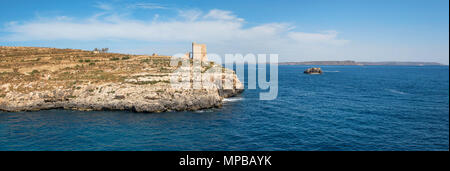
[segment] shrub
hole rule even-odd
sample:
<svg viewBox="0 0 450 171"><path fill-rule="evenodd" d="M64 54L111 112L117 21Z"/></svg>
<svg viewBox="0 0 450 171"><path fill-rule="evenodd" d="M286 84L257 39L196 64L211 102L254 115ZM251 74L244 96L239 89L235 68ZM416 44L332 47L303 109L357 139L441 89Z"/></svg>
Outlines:
<svg viewBox="0 0 450 171"><path fill-rule="evenodd" d="M131 58L128 56L124 56L126 57L122 57L122 60L127 60Z"/></svg>
<svg viewBox="0 0 450 171"><path fill-rule="evenodd" d="M133 84L142 85L149 84L154 85L152 84L156 84L160 82L165 83L170 83L170 81L164 80L160 81L147 81L133 82Z"/></svg>
<svg viewBox="0 0 450 171"><path fill-rule="evenodd" d="M142 58L141 63L145 63L143 62L147 63L150 62L150 59L146 58L148 59L143 59Z"/></svg>
<svg viewBox="0 0 450 171"><path fill-rule="evenodd" d="M32 75L37 74L40 72L37 70L33 70L31 73Z"/></svg>

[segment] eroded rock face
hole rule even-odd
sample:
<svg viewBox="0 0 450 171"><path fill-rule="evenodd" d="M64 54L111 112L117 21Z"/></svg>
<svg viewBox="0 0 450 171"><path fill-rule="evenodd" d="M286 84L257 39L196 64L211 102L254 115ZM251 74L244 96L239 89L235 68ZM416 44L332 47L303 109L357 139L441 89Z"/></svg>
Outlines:
<svg viewBox="0 0 450 171"><path fill-rule="evenodd" d="M232 70L225 69L221 66L208 61L201 61L202 65L195 68L200 74L191 74L194 67L198 62L190 59L183 59L180 63L187 63L186 67L173 62L172 57L155 55L151 56L110 53L96 53L89 51L70 49L43 48L31 47L0 47L0 111L28 111L60 108L78 110L126 110L140 112L154 112L196 110L221 106L223 98L234 96L242 92L244 88ZM178 71L189 74L188 83L180 88L173 87L171 76ZM232 86L225 87L220 83L227 82ZM195 83L197 86L200 81L202 88L193 88Z"/></svg>
<svg viewBox="0 0 450 171"><path fill-rule="evenodd" d="M321 74L324 72L320 69L322 68L309 68L303 72L306 74Z"/></svg>
<svg viewBox="0 0 450 171"><path fill-rule="evenodd" d="M235 84L233 89L222 89L215 87L204 89L175 89L167 84L154 84L139 85L128 83L117 83L91 84L79 85L79 88L74 90L68 89L59 89L44 91L37 91L25 94L12 91L8 92L5 97L0 98L0 110L7 111L30 111L60 108L78 110L126 110L138 112L156 112L173 111L196 110L217 107L221 107L223 98L234 96L243 91L243 85L234 74L233 81Z"/></svg>

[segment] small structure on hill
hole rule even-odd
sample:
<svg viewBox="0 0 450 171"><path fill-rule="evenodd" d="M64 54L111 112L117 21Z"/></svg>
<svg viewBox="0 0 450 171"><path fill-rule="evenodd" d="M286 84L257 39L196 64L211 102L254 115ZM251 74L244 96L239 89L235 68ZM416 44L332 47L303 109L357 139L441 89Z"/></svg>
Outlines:
<svg viewBox="0 0 450 171"><path fill-rule="evenodd" d="M93 51L93 53L97 54L100 53L107 53L109 50L109 48L100 48L102 49L95 48Z"/></svg>
<svg viewBox="0 0 450 171"><path fill-rule="evenodd" d="M180 57L183 59L192 59L202 61L208 61L207 55L206 46L205 44L198 44L194 42L192 44L192 50L191 52L187 52L184 56Z"/></svg>
<svg viewBox="0 0 450 171"><path fill-rule="evenodd" d="M198 44L194 42L192 44L192 58L197 60L206 61L208 60L207 57L206 45L204 44Z"/></svg>

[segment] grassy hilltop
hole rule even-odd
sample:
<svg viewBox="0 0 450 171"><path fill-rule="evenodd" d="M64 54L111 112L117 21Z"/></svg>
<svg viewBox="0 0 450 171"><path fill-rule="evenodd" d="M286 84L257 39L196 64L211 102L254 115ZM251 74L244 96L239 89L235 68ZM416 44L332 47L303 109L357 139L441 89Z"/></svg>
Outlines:
<svg viewBox="0 0 450 171"><path fill-rule="evenodd" d="M26 93L32 90L43 90L50 89L56 86L66 88L77 88L75 85L85 82L101 83L102 82L123 82L127 79L140 77L139 73L145 73L155 77L159 77L167 76L177 68L170 66L170 56L158 56L130 55L114 53L95 53L91 51L68 49L45 48L29 47L0 47L0 84L4 84L9 83L13 85L15 90ZM143 81L129 82L136 84L147 84L168 83L169 80L154 80L152 81ZM45 81L45 85L35 87L31 87L21 83L39 82ZM0 89L0 96L4 96L5 92Z"/></svg>

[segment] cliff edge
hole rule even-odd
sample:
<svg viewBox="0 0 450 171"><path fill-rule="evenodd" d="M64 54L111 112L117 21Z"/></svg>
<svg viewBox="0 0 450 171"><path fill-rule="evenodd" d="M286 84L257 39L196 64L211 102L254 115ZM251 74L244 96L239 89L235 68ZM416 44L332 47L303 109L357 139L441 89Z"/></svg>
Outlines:
<svg viewBox="0 0 450 171"><path fill-rule="evenodd" d="M102 53L90 51L67 49L25 47L0 47L0 111L30 111L60 108L78 110L128 110L138 112L154 112L196 110L221 106L223 98L237 95L243 91L243 85L232 70L226 69L212 62L204 62L200 68L204 78L214 80L213 75L220 74L220 78L207 88L193 89L188 87L176 88L171 87L171 74L181 67L171 65L171 56L159 56L131 55L112 53ZM233 87L225 89L220 83L226 81L231 82ZM187 59L189 63L193 63L192 59ZM196 81L190 80L192 85Z"/></svg>

